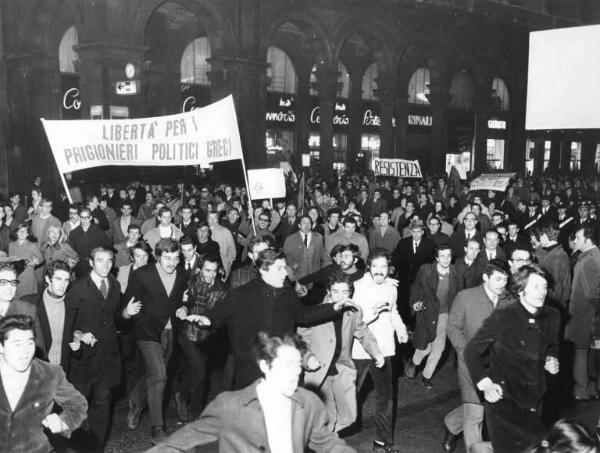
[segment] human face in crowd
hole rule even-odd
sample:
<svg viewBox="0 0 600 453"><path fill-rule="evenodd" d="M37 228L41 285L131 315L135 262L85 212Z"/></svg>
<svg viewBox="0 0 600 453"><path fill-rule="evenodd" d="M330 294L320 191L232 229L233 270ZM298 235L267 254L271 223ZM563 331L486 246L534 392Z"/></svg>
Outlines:
<svg viewBox="0 0 600 453"><path fill-rule="evenodd" d="M53 274L52 279L45 275L45 280L48 286L47 287L48 291L55 296L60 297L64 296L70 283L70 273L66 271L62 270L56 270Z"/></svg>
<svg viewBox="0 0 600 453"><path fill-rule="evenodd" d="M3 362L11 369L16 372L23 373L29 369L35 353L35 344L33 330L23 330L15 328L9 331L4 340L4 345L0 344L0 353L2 354Z"/></svg>
<svg viewBox="0 0 600 453"><path fill-rule="evenodd" d="M238 210L238 212L241 212L242 210L242 206L240 201L238 200L237 200L232 203L232 207Z"/></svg>
<svg viewBox="0 0 600 453"><path fill-rule="evenodd" d="M145 202L148 207L150 207L152 206L154 201L154 197L152 193L151 192L147 192L145 196Z"/></svg>
<svg viewBox="0 0 600 453"><path fill-rule="evenodd" d="M41 199L41 192L35 189L31 190L32 200L37 202L38 201Z"/></svg>
<svg viewBox="0 0 600 453"><path fill-rule="evenodd" d="M374 190L373 197L374 201L378 201L381 197L381 195L380 191L376 190L375 192Z"/></svg>
<svg viewBox="0 0 600 453"><path fill-rule="evenodd" d="M476 215L473 213L467 213L469 214L465 215L464 220L465 229L469 231L474 229L476 228L477 220Z"/></svg>
<svg viewBox="0 0 600 453"><path fill-rule="evenodd" d="M92 220L91 213L87 210L82 212L79 216L79 218L81 222L81 226L84 231L88 231L87 230L91 225Z"/></svg>
<svg viewBox="0 0 600 453"><path fill-rule="evenodd" d="M447 249L449 250L442 250L438 252L436 259L438 263L438 265L444 269L448 269L450 266L452 259L452 254L451 250Z"/></svg>
<svg viewBox="0 0 600 453"><path fill-rule="evenodd" d="M18 279L16 273L10 270L2 270L0 273L0 302L9 302L13 300L15 296L16 292Z"/></svg>
<svg viewBox="0 0 600 453"><path fill-rule="evenodd" d="M53 246L56 245L60 237L60 230L55 226L51 226L48 230L48 240L49 244Z"/></svg>
<svg viewBox="0 0 600 453"><path fill-rule="evenodd" d="M207 218L207 222L210 228L213 228L217 226L218 224L218 214L214 212L210 212L212 213L209 213Z"/></svg>
<svg viewBox="0 0 600 453"><path fill-rule="evenodd" d="M77 210L78 209L70 208L69 209L69 216L70 220L72 223L76 223L79 222L79 214Z"/></svg>
<svg viewBox="0 0 600 453"><path fill-rule="evenodd" d="M369 267L369 271L373 279L376 284L382 284L388 276L389 269L388 260L384 257L379 257L372 260Z"/></svg>
<svg viewBox="0 0 600 453"><path fill-rule="evenodd" d="M175 271L176 267L180 260L180 256L179 252L175 251L176 252L163 252L159 258L158 257L158 262L161 267L167 274L171 274Z"/></svg>
<svg viewBox="0 0 600 453"><path fill-rule="evenodd" d="M315 223L317 222L319 215L319 214L316 208L311 208L310 210L309 208L308 214L312 222Z"/></svg>
<svg viewBox="0 0 600 453"><path fill-rule="evenodd" d="M181 247L181 252L183 256L185 261L188 262L192 260L196 252L194 244L182 244Z"/></svg>
<svg viewBox="0 0 600 453"><path fill-rule="evenodd" d="M329 216L328 223L329 221L329 226L335 228L339 223L340 216L339 213L335 212L333 214L332 212Z"/></svg>
<svg viewBox="0 0 600 453"><path fill-rule="evenodd" d="M519 230L518 226L514 224L509 224L508 227L508 234L510 238L514 238L513 239L517 237Z"/></svg>
<svg viewBox="0 0 600 453"><path fill-rule="evenodd" d="M309 218L305 217L303 217L300 222L299 226L301 231L305 234L307 234L311 232L312 228L312 222Z"/></svg>
<svg viewBox="0 0 600 453"><path fill-rule="evenodd" d="M361 199L362 201L366 201L368 197L368 192L366 190L362 190L360 193Z"/></svg>
<svg viewBox="0 0 600 453"><path fill-rule="evenodd" d="M383 212L380 214L379 221L380 226L384 227L389 225L389 215L387 212Z"/></svg>
<svg viewBox="0 0 600 453"><path fill-rule="evenodd" d="M210 285L214 283L218 272L218 263L215 262L205 261L201 269L201 272L203 280Z"/></svg>
<svg viewBox="0 0 600 453"><path fill-rule="evenodd" d="M170 201L171 197L171 195L170 191L166 190L164 191L163 192L163 197L167 202Z"/></svg>
<svg viewBox="0 0 600 453"><path fill-rule="evenodd" d="M127 191L124 189L120 189L119 192L119 199L123 200L127 199Z"/></svg>
<svg viewBox="0 0 600 453"><path fill-rule="evenodd" d="M496 228L496 231L497 229L499 236L503 239L501 240L505 241L507 237L507 230L505 226L501 225Z"/></svg>
<svg viewBox="0 0 600 453"><path fill-rule="evenodd" d="M100 200L99 205L101 210L105 211L108 205L107 200Z"/></svg>
<svg viewBox="0 0 600 453"><path fill-rule="evenodd" d="M538 239L535 235L536 234L530 234L530 242L532 246L533 250L537 250L540 246L540 243Z"/></svg>
<svg viewBox="0 0 600 453"><path fill-rule="evenodd" d="M332 285L328 291L329 301L331 303L335 303L342 302L348 299L350 295L350 288L347 283L344 282L340 283L336 283Z"/></svg>
<svg viewBox="0 0 600 453"><path fill-rule="evenodd" d="M187 207L181 210L181 215L184 222L185 223L189 223L191 219L192 213L191 208L187 208Z"/></svg>
<svg viewBox="0 0 600 453"><path fill-rule="evenodd" d="M465 247L465 256L471 261L476 259L480 251L480 246L479 242L475 241L469 241L467 245Z"/></svg>
<svg viewBox="0 0 600 453"><path fill-rule="evenodd" d="M205 225L197 229L197 236L200 243L203 243L208 241L210 234L210 228L206 225Z"/></svg>
<svg viewBox="0 0 600 453"><path fill-rule="evenodd" d="M200 195L202 199L208 199L209 197L209 191L207 187L202 187L200 191Z"/></svg>
<svg viewBox="0 0 600 453"><path fill-rule="evenodd" d="M508 275L498 271L494 271L489 277L487 274L483 274L483 278L484 286L488 291L498 296L502 295L507 284L508 280Z"/></svg>
<svg viewBox="0 0 600 453"><path fill-rule="evenodd" d="M339 254L340 258L339 265L342 271L347 271L351 269L355 266L356 262L354 255L351 251L347 250Z"/></svg>
<svg viewBox="0 0 600 453"><path fill-rule="evenodd" d="M393 189L392 196L395 199L399 199L401 194L399 189Z"/></svg>
<svg viewBox="0 0 600 453"><path fill-rule="evenodd" d="M228 219L231 224L234 224L238 220L240 216L238 211L234 209L230 209L228 213Z"/></svg>
<svg viewBox="0 0 600 453"><path fill-rule="evenodd" d="M44 201L44 202L40 204L41 212L42 217L46 217L50 215L52 210L52 207L53 205L51 201Z"/></svg>
<svg viewBox="0 0 600 453"><path fill-rule="evenodd" d="M158 212L159 212L161 208L165 207L165 204L162 202L160 202L155 205L155 210L157 218L158 218Z"/></svg>
<svg viewBox="0 0 600 453"><path fill-rule="evenodd" d="M270 222L268 216L260 214L258 218L258 226L260 230L267 230Z"/></svg>
<svg viewBox="0 0 600 453"><path fill-rule="evenodd" d="M99 202L97 197L93 197L88 204L88 206L92 211L98 208Z"/></svg>
<svg viewBox="0 0 600 453"><path fill-rule="evenodd" d="M590 242L589 239L585 238L583 229L581 229L575 233L575 246L576 250L578 250L582 252L587 250L589 247L588 243Z"/></svg>
<svg viewBox="0 0 600 453"><path fill-rule="evenodd" d="M269 366L265 361L259 361L259 366L264 375L265 384L271 389L278 392L285 397L290 398L294 395L298 387L299 378L302 370L302 361L300 352L294 347L287 345L281 345L277 350L277 355Z"/></svg>
<svg viewBox="0 0 600 453"><path fill-rule="evenodd" d="M20 204L20 195L16 194L10 198L12 205L16 206Z"/></svg>
<svg viewBox="0 0 600 453"><path fill-rule="evenodd" d="M122 206L121 209L122 216L127 217L131 216L132 210L132 209L131 205L128 205L126 204Z"/></svg>
<svg viewBox="0 0 600 453"><path fill-rule="evenodd" d="M133 251L133 264L135 269L139 268L146 265L148 263L149 257L145 250L139 248L135 248Z"/></svg>
<svg viewBox="0 0 600 453"><path fill-rule="evenodd" d="M22 227L17 230L17 237L18 241L22 242L26 240L28 237L28 232L27 228L23 227Z"/></svg>
<svg viewBox="0 0 600 453"><path fill-rule="evenodd" d="M93 271L99 278L106 278L113 266L113 253L106 251L97 251L94 255L89 261Z"/></svg>
<svg viewBox="0 0 600 453"><path fill-rule="evenodd" d="M162 227L167 227L171 225L172 215L172 213L168 211L164 211L160 216L160 223Z"/></svg>
<svg viewBox="0 0 600 453"><path fill-rule="evenodd" d="M422 239L424 233L424 229L420 227L416 227L418 228L413 228L411 229L413 241L418 242Z"/></svg>
<svg viewBox="0 0 600 453"><path fill-rule="evenodd" d="M12 219L14 215L14 211L12 206L10 205L5 205L4 208L5 220L8 221Z"/></svg>
<svg viewBox="0 0 600 453"><path fill-rule="evenodd" d="M414 211L414 202L412 201L407 201L406 204L405 208L406 212L406 217L409 217Z"/></svg>
<svg viewBox="0 0 600 453"><path fill-rule="evenodd" d="M293 205L288 205L286 209L286 216L289 218L295 218L297 213L297 208Z"/></svg>
<svg viewBox="0 0 600 453"><path fill-rule="evenodd" d="M262 278L267 284L276 288L282 288L284 284L287 275L286 264L286 259L278 259L267 269L260 269L260 273Z"/></svg>
<svg viewBox="0 0 600 453"><path fill-rule="evenodd" d="M487 250L491 252L495 251L498 245L499 241L498 233L496 232L488 231L490 232L487 232L484 238L484 245L486 249Z"/></svg>
<svg viewBox="0 0 600 453"><path fill-rule="evenodd" d="M439 220L431 218L428 223L429 231L431 235L436 235L439 230L441 225Z"/></svg>
<svg viewBox="0 0 600 453"><path fill-rule="evenodd" d="M548 285L545 278L536 274L531 274L525 287L522 292L519 293L520 302L530 313L534 313L544 306L546 295L547 297L547 289Z"/></svg>
<svg viewBox="0 0 600 453"><path fill-rule="evenodd" d="M480 205L476 204L473 204L472 207L472 212L478 217L481 213Z"/></svg>
<svg viewBox="0 0 600 453"><path fill-rule="evenodd" d="M345 222L344 225L345 235L348 237L352 236L355 232L356 228L356 226L354 223L350 222Z"/></svg>
<svg viewBox="0 0 600 453"><path fill-rule="evenodd" d="M248 255L250 259L253 263L255 262L260 252L269 248L268 244L262 242L254 245Z"/></svg>
<svg viewBox="0 0 600 453"><path fill-rule="evenodd" d="M509 260L509 264L510 268L512 274L516 274L517 271L523 266L531 264L532 262L531 254L525 250L515 249L512 254Z"/></svg>

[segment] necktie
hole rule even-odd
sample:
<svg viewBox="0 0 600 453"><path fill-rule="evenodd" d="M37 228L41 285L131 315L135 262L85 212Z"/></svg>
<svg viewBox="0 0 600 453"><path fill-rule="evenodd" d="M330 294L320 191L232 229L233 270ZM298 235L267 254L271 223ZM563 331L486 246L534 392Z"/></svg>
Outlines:
<svg viewBox="0 0 600 453"><path fill-rule="evenodd" d="M416 252L418 247L418 243L416 242L414 242L413 245L413 250L415 254Z"/></svg>
<svg viewBox="0 0 600 453"><path fill-rule="evenodd" d="M186 264L186 269L189 271L191 268L191 264L192 263L188 262Z"/></svg>
<svg viewBox="0 0 600 453"><path fill-rule="evenodd" d="M305 248L308 248L308 235L306 234L304 234L304 242Z"/></svg>
<svg viewBox="0 0 600 453"><path fill-rule="evenodd" d="M105 278L104 280L103 278L101 281L100 287L100 291L102 295L103 298L106 299L108 293L108 289Z"/></svg>

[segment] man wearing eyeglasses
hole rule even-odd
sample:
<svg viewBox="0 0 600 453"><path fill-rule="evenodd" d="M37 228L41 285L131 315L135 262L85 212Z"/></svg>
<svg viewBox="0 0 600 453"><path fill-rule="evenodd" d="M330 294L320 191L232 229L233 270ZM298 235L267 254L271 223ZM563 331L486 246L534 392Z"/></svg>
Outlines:
<svg viewBox="0 0 600 453"><path fill-rule="evenodd" d="M72 230L69 236L69 244L78 254L81 258L75 268L74 271L77 278L83 278L91 269L89 262L86 258L90 256L90 252L97 247L111 247L112 243L104 231L100 227L93 223L92 216L92 211L87 207L82 207L79 211L79 217L81 224Z"/></svg>
<svg viewBox="0 0 600 453"><path fill-rule="evenodd" d="M36 341L36 349L43 351L45 350L42 333L37 314L37 310L35 305L29 302L15 298L17 286L19 282L18 275L15 265L9 262L0 262L0 319L10 315L26 315L31 317L34 321L34 329Z"/></svg>
<svg viewBox="0 0 600 453"><path fill-rule="evenodd" d="M532 263L532 256L530 251L526 249L522 248L517 248L513 250L513 251L511 256L508 261L509 266L511 275L515 275L519 270L522 266L528 265Z"/></svg>
<svg viewBox="0 0 600 453"><path fill-rule="evenodd" d="M458 227L451 236L448 242L448 244L452 249L456 259L462 258L465 254L465 248L469 240L476 240L483 246L483 241L481 233L477 229L477 215L471 211L464 215L463 224Z"/></svg>

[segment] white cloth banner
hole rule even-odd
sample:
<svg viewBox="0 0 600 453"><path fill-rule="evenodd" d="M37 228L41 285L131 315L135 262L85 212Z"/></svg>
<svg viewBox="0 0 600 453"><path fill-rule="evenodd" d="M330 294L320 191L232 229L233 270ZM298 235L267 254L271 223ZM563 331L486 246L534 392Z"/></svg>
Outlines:
<svg viewBox="0 0 600 453"><path fill-rule="evenodd" d="M207 167L210 163L238 159L243 159L241 143L233 99L229 96L206 107L179 114L157 117L121 120L42 120L59 172L64 173L93 167L110 165L157 166L176 166L199 165Z"/></svg>
<svg viewBox="0 0 600 453"><path fill-rule="evenodd" d="M269 168L267 169L262 169L248 170L248 181L251 200L256 200L274 198L282 198L286 196L286 188L283 168Z"/></svg>
<svg viewBox="0 0 600 453"><path fill-rule="evenodd" d="M382 159L376 158L374 161L374 171L376 176L390 176L395 177L418 178L423 178L418 160L410 161L412 160L394 159Z"/></svg>
<svg viewBox="0 0 600 453"><path fill-rule="evenodd" d="M499 173L497 174L483 174L474 179L470 184L470 191L481 190L504 191L508 185L510 180L516 173Z"/></svg>

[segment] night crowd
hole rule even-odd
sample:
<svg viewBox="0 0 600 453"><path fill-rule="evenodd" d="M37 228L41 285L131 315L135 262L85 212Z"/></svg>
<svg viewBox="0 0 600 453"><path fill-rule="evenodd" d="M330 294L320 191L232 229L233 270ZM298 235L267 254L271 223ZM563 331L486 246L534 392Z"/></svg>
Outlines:
<svg viewBox="0 0 600 453"><path fill-rule="evenodd" d="M514 176L505 191L470 191L467 182L444 176L419 179L388 178L345 172L328 181L311 172L303 178L288 177L287 198L248 203L246 188L208 179L168 185L133 182L96 187L79 203L70 204L65 195L52 199L38 177L27 194L12 193L0 199L0 452L103 451L109 435L115 394L125 395L129 406L127 428L137 430L141 416L150 417L152 452L186 451L218 440L220 452L353 452L342 438L361 429L359 391L369 375L375 391L373 452L401 452L402 439L394 438L394 389L398 379L418 379L426 390L436 387L436 372L447 360L455 367L462 402L439 423L445 434L438 451L453 452L461 435L467 452L594 452L596 439L580 424L560 418L565 406L600 398L600 313L599 189L593 180L579 175ZM165 433L165 410L172 403L183 428ZM214 392L215 375L223 392Z"/></svg>

